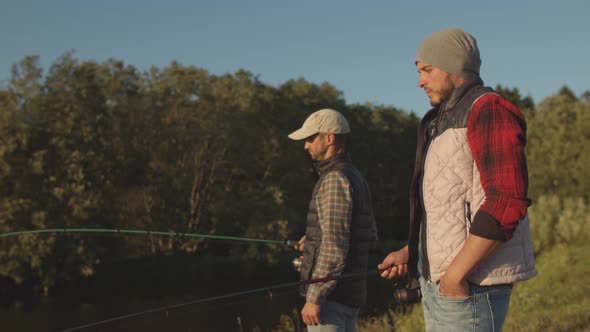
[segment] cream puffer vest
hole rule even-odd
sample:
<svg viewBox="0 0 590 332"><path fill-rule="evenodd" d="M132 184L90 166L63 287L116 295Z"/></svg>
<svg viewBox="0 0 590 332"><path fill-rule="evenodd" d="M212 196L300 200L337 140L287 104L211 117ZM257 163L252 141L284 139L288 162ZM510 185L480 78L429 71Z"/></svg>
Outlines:
<svg viewBox="0 0 590 332"><path fill-rule="evenodd" d="M480 181L480 175L468 144L466 122L471 106L483 98L500 98L497 94L481 87L475 87L479 92L470 91L452 110L454 119L431 142L425 158L422 186L423 200L426 213L426 244L431 281L438 282L451 262L461 249L470 229L472 216L476 214L486 197ZM473 283L481 285L490 285L508 283L529 279L537 273L534 262L534 254L528 218L526 217L520 221L512 239L504 243L469 274L467 279Z"/></svg>

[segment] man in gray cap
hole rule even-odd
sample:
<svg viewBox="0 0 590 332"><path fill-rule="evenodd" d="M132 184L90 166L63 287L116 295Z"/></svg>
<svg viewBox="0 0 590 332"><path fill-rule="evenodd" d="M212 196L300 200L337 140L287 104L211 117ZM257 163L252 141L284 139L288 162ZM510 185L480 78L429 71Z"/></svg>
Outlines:
<svg viewBox="0 0 590 332"><path fill-rule="evenodd" d="M423 41L418 50L415 63L420 75L418 84L428 95L432 109L426 113L420 124L414 174L410 191L410 228L408 245L400 250L390 253L379 266L386 278L392 278L408 274L408 280L419 279L427 331L500 331L507 313L513 283L529 279L537 273L536 269L527 212L530 201L527 197L528 178L525 158L526 126L524 117L516 107L489 87L484 87L479 74L481 62L478 46L474 37L460 29L446 29L434 33Z"/></svg>
<svg viewBox="0 0 590 332"><path fill-rule="evenodd" d="M353 166L345 148L347 135L350 131L348 123L342 114L330 109L322 109L310 115L304 122L302 127L289 135L292 140L305 140L304 147L314 161L314 165L319 176L314 188L308 210L306 232L296 247L303 252L301 275L301 281L313 279L338 276L345 274L367 272L369 250L374 246L377 234L369 186L358 170ZM364 278L339 279L321 283L310 284L301 288L301 295L307 299L301 313L303 320L308 326L308 331L356 331L356 324L359 308L366 301L366 283Z"/></svg>

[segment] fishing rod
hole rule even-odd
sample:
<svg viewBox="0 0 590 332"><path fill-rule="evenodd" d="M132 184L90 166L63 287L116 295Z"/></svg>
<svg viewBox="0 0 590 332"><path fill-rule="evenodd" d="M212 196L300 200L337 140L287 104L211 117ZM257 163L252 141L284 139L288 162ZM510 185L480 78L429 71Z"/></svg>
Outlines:
<svg viewBox="0 0 590 332"><path fill-rule="evenodd" d="M344 274L336 276L331 276L308 280L302 281L285 283L264 287L221 295L187 302L163 306L139 312L118 316L95 322L63 330L60 332L70 332L77 331L101 325L131 318L164 311L168 312L170 310L191 305L193 305L240 296L264 292L267 292L271 301L273 298L273 290L325 282L334 280L353 279L362 279L382 272L383 271L378 269L364 272Z"/></svg>
<svg viewBox="0 0 590 332"><path fill-rule="evenodd" d="M101 228L57 228L53 229L45 229L29 230L1 233L0 238L14 237L29 234L64 233L97 233L147 235L152 235L171 236L191 238L200 238L235 241L264 243L279 244L291 246L299 242L295 240L274 240L231 236L213 235L209 234L189 233L168 232L162 231L139 230L123 229Z"/></svg>

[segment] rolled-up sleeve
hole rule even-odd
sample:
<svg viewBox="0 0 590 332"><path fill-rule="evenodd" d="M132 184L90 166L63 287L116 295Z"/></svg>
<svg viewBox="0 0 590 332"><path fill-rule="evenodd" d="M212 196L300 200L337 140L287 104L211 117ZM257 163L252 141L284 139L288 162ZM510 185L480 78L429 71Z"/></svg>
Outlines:
<svg viewBox="0 0 590 332"><path fill-rule="evenodd" d="M505 99L495 94L490 94L483 97L472 107L467 124L467 137L475 162L480 174L482 187L485 193L485 200L474 217L470 233L485 238L499 240L509 240L516 229L520 220L525 217L530 201L527 197L528 183L528 175L525 155L526 135L526 124L523 116L517 108Z"/></svg>

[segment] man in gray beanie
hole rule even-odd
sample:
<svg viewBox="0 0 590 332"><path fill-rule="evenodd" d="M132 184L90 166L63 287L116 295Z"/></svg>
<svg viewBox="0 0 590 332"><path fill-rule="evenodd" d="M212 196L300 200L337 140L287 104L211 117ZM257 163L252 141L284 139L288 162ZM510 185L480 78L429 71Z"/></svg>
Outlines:
<svg viewBox="0 0 590 332"><path fill-rule="evenodd" d="M432 109L426 113L420 124L415 166L410 192L410 227L408 245L400 250L390 253L379 266L385 279L407 275L409 285L415 278L419 279L427 331L500 331L507 313L513 284L530 278L537 274L527 212L530 201L527 197L528 178L525 158L526 126L524 117L516 107L489 87L485 87L479 75L481 62L478 46L474 37L460 29L446 29L434 33L425 39L418 49L415 64L420 74L418 84L428 95Z"/></svg>

